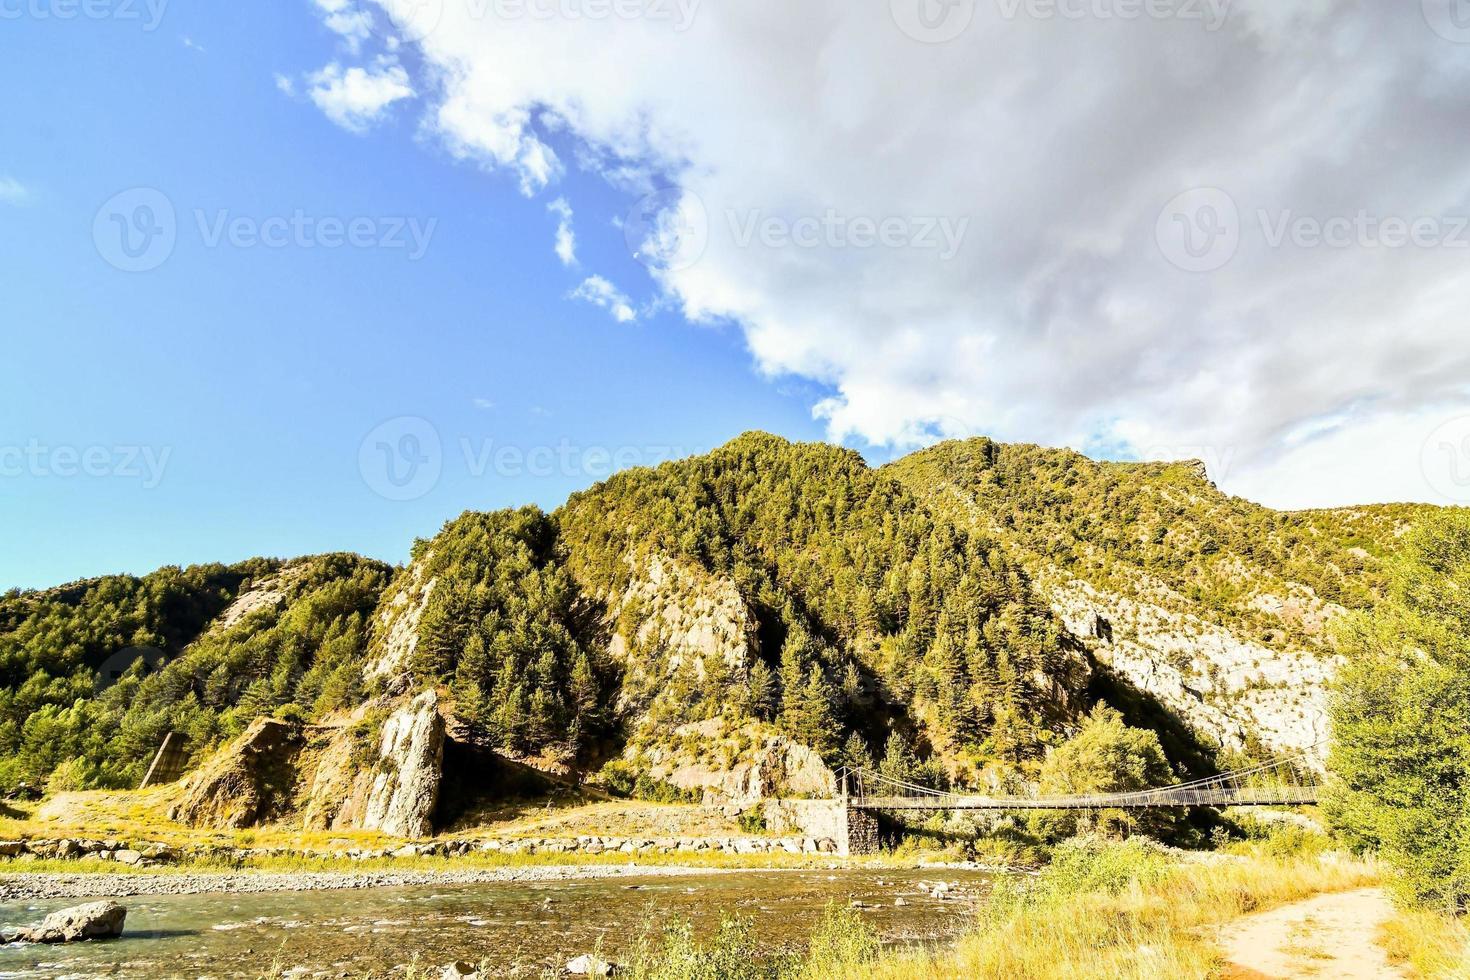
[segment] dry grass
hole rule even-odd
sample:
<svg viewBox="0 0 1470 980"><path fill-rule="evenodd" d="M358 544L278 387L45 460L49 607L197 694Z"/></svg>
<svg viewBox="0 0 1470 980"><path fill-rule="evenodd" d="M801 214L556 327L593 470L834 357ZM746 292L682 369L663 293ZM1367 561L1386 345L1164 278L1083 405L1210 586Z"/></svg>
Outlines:
<svg viewBox="0 0 1470 980"><path fill-rule="evenodd" d="M1384 926L1380 940L1392 960L1424 980L1470 980L1470 930L1464 922L1430 912L1405 910L1400 912Z"/></svg>
<svg viewBox="0 0 1470 980"><path fill-rule="evenodd" d="M1328 855L1293 858L1266 857L1160 867L1144 857L1136 871L1077 891L1068 887L1042 888L1040 895L995 903L975 932L960 941L952 951L885 958L865 975L886 980L941 977L1071 980L1078 978L1126 978L1140 980L1175 980L1212 977L1221 965L1219 951L1211 941L1212 928L1239 916L1323 892L1352 889L1376 883L1380 872L1372 865Z"/></svg>

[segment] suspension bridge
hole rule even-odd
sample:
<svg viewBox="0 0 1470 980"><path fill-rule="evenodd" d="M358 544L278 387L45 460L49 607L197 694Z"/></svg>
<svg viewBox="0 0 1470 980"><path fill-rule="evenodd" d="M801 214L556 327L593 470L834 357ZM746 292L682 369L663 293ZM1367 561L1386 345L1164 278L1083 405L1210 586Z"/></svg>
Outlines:
<svg viewBox="0 0 1470 980"><path fill-rule="evenodd" d="M1309 763L1310 749L1299 754L1174 785L1120 793L1040 794L1013 796L988 796L936 789L888 777L867 769L844 769L838 773L839 795L849 808L870 811L930 810L1081 810L1282 805L1308 805L1317 803L1320 789Z"/></svg>
<svg viewBox="0 0 1470 980"><path fill-rule="evenodd" d="M1320 791L1313 746L1297 754L1195 780L1135 791L1110 793L1042 793L1037 790L1025 795L994 796L928 787L887 776L866 768L843 768L837 772L837 799L811 803L831 808L832 834L840 854L875 853L880 843L878 812L968 810L1010 811L1140 809L1179 807L1208 807L1309 805L1317 803Z"/></svg>

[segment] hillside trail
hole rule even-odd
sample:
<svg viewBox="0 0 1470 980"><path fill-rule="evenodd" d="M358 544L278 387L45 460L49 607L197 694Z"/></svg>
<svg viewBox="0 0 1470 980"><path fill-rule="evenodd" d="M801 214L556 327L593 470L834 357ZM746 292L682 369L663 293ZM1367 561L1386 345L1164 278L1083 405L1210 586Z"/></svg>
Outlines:
<svg viewBox="0 0 1470 980"><path fill-rule="evenodd" d="M1326 980L1397 980L1409 975L1390 963L1383 948L1375 941L1381 927L1394 913L1388 897L1380 888L1366 888L1320 895L1239 919L1223 929L1218 940L1226 952L1225 980L1294 980L1298 978L1322 978Z"/></svg>

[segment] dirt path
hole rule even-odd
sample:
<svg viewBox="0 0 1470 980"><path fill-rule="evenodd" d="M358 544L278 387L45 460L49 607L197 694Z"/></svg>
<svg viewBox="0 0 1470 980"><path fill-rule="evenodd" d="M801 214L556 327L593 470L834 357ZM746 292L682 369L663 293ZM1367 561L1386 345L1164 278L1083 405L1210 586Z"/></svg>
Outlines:
<svg viewBox="0 0 1470 980"><path fill-rule="evenodd" d="M1319 977L1325 980L1373 980L1408 976L1390 964L1383 949L1375 941L1380 925L1393 914L1390 901L1381 889L1372 888L1322 895L1243 918L1223 930L1219 938L1229 964L1225 975L1230 980L1281 980Z"/></svg>

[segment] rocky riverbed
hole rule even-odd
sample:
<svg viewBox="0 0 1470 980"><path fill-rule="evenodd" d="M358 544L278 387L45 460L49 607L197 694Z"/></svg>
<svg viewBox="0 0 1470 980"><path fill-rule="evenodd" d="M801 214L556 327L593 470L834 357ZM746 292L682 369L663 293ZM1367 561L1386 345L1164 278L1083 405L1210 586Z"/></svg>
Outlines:
<svg viewBox="0 0 1470 980"><path fill-rule="evenodd" d="M121 939L56 947L0 947L0 975L13 978L124 976L175 977L260 977L273 971L296 978L386 975L412 963L436 969L446 963L467 962L496 977L536 977L585 952L625 961L640 940L676 920L688 920L701 936L715 929L723 915L748 917L762 948L774 952L800 950L830 902L855 907L885 943L892 945L943 943L973 925L975 904L989 889L993 875L973 869L822 869L767 871L598 866L589 868L545 867L470 872L204 875L173 873L71 876L27 875L35 886L96 892L98 885L129 891L127 927ZM0 928L31 924L76 901L68 898L12 897L0 906ZM135 891L137 887L195 889L189 894ZM302 890L329 887L348 889L329 892Z"/></svg>
<svg viewBox="0 0 1470 980"><path fill-rule="evenodd" d="M631 878L668 878L753 873L749 870L630 864L622 865L583 865L533 866L516 868L323 872L267 872L263 871L147 873L0 873L0 901L151 895L242 894L370 889L415 886L553 882ZM767 869L766 874L794 873L810 869Z"/></svg>

